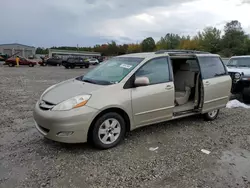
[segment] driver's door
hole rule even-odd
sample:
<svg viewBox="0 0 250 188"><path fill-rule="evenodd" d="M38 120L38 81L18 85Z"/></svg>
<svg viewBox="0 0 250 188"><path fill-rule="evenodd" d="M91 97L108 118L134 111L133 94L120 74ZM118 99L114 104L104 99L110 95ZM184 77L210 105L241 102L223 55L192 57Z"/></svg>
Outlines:
<svg viewBox="0 0 250 188"><path fill-rule="evenodd" d="M171 72L169 68L169 63L167 57L156 58L151 60L144 65L135 73L135 77L141 77L141 76L149 78L150 84L146 86L136 87L131 90L132 94L132 107L135 126L137 127L159 122L167 120L172 118L174 105L174 85Z"/></svg>

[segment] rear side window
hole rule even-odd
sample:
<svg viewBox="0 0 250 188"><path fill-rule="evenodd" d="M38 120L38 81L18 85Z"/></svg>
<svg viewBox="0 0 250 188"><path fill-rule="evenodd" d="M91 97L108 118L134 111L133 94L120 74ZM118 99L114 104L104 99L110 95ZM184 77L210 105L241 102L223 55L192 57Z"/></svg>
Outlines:
<svg viewBox="0 0 250 188"><path fill-rule="evenodd" d="M203 79L207 79L220 76L226 75L227 73L224 65L219 57L199 57L199 59L201 70L202 75Z"/></svg>

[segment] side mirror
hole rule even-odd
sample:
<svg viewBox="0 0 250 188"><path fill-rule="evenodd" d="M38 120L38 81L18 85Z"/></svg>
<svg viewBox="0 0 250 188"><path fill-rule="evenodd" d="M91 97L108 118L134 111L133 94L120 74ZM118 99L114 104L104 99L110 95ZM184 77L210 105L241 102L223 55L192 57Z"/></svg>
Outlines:
<svg viewBox="0 0 250 188"><path fill-rule="evenodd" d="M146 77L136 77L134 84L136 87L145 86L149 85L150 83L148 78Z"/></svg>

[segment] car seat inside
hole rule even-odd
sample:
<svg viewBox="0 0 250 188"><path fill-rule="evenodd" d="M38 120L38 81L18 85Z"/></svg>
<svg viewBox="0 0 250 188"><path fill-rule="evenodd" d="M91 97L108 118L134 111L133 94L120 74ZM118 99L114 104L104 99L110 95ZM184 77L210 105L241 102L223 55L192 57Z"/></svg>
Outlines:
<svg viewBox="0 0 250 188"><path fill-rule="evenodd" d="M195 108L198 104L199 94L200 71L199 70L198 62L196 59L192 58L179 58L171 57L173 72L175 91L175 105L176 107L174 111L177 112L187 111L195 109Z"/></svg>

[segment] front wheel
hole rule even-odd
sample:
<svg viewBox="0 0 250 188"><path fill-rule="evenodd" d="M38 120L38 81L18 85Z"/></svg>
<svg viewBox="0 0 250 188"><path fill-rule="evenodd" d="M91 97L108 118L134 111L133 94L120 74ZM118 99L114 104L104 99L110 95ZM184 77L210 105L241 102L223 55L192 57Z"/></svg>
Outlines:
<svg viewBox="0 0 250 188"><path fill-rule="evenodd" d="M125 126L125 122L122 116L114 112L110 112L99 117L95 123L91 133L91 139L95 147L99 148L100 149L108 149L113 147L119 144L123 139L125 135L126 128Z"/></svg>
<svg viewBox="0 0 250 188"><path fill-rule="evenodd" d="M219 109L215 110L214 110L207 113L203 115L204 119L204 120L208 121L212 121L216 119L219 113Z"/></svg>
<svg viewBox="0 0 250 188"><path fill-rule="evenodd" d="M34 64L30 63L29 66L30 67L34 67Z"/></svg>
<svg viewBox="0 0 250 188"><path fill-rule="evenodd" d="M75 65L72 65L70 66L72 70L73 69L75 68Z"/></svg>
<svg viewBox="0 0 250 188"><path fill-rule="evenodd" d="M250 88L244 88L242 94L242 98L243 102L249 104L250 102Z"/></svg>
<svg viewBox="0 0 250 188"><path fill-rule="evenodd" d="M85 68L89 68L89 64L87 64L86 63Z"/></svg>

